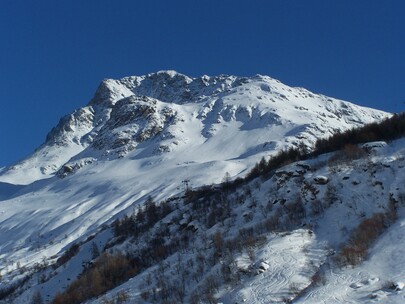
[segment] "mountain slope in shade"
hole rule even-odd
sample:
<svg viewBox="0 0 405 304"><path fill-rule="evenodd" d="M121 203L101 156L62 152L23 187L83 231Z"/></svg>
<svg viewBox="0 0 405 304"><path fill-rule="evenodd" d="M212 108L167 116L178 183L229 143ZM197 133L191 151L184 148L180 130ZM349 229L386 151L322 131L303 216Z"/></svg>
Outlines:
<svg viewBox="0 0 405 304"><path fill-rule="evenodd" d="M26 184L58 174L62 176L69 174L90 163L126 157L131 152L136 153L138 159L159 155L163 158L181 154L184 161L201 163L213 161L242 162L241 171L252 164L259 158L280 149L296 145L302 142L309 147L320 137L330 136L334 133L381 119L390 115L383 112L358 106L321 95L315 94L301 88L291 88L269 77L258 75L251 77L224 76L191 78L173 71L163 71L145 76L128 77L117 80L107 79L102 82L88 105L62 118L59 123L48 135L44 144L31 156L19 163L2 171L0 181L19 184ZM211 159L212 154L218 155Z"/></svg>

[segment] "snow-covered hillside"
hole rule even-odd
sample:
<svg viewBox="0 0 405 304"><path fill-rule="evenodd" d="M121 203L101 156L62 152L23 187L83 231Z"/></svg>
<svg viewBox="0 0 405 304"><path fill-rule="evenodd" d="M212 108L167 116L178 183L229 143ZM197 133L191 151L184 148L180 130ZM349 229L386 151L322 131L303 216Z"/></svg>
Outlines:
<svg viewBox="0 0 405 304"><path fill-rule="evenodd" d="M0 271L3 278L1 285L8 286L22 276L26 269L54 262L73 243L83 242L89 236L101 230L115 219L131 212L151 195L156 202L177 196L189 187L195 188L221 182L226 172L232 177L244 176L263 156L267 157L284 148L302 146L311 149L316 139L385 118L391 114L362 107L297 88L291 88L269 77L259 75L248 78L225 76L191 78L172 71L165 71L138 77L129 77L118 80L104 80L88 105L61 119L60 123L48 134L46 142L25 160L0 172ZM299 256L301 248L313 248L318 265L325 260L324 247L304 230L297 230L290 238L303 244L291 251ZM65 273L61 267L43 289L43 296L49 298L68 284L70 279L79 273L77 267ZM252 281L252 290L235 291L223 297L229 301L259 292ZM310 273L304 257L293 256L300 264L288 271ZM256 255L265 257L272 254L278 259L284 259L270 248L263 247ZM22 294L17 303L25 303L35 288ZM111 231L96 236L102 247ZM275 239L274 248L288 246L288 241ZM255 193L261 201L268 201L266 192ZM279 285L279 295L288 296L283 285ZM246 265L246 256L241 255L238 261ZM307 278L297 282L305 286ZM247 213L240 221L251 216ZM291 274L279 274L283 278ZM81 260L87 258L80 253Z"/></svg>
<svg viewBox="0 0 405 304"><path fill-rule="evenodd" d="M405 268L404 251L405 193L403 189L405 158L405 139L388 144L381 142L366 146L357 156L350 151L331 153L282 167L269 176L263 176L235 187L196 189L181 197L172 197L166 204L171 206L147 231L138 230L148 218L134 217L137 226L128 231L122 230L130 219L123 219L114 237L112 228L108 228L85 241L71 260L55 268L46 268L33 276L24 286L32 286L15 299L15 303L28 303L35 291L40 291L44 299L50 299L72 282L84 266L94 262L94 244L124 259L123 254L137 262L137 271L111 291L87 303L208 303L402 303L405 297L404 285ZM354 230L363 238L370 237L370 227L378 229L377 237L367 249L366 255L357 254L355 263L342 253L344 246L360 246L363 239L355 243ZM93 285L84 282L88 293ZM74 303L66 299L60 303ZM21 271L16 269L14 276ZM378 217L381 221L372 221Z"/></svg>
<svg viewBox="0 0 405 304"><path fill-rule="evenodd" d="M4 169L0 177L0 181L16 184L29 184L35 181L51 177L56 173L63 176L78 170L88 164L125 157L139 159L145 159L156 156L161 160L174 159L178 162L199 164L211 162L217 166L232 166L232 175L239 174L262 156L267 156L273 152L302 142L309 147L319 138L381 119L390 115L383 112L358 106L332 98L312 93L302 88L291 88L267 76L242 77L226 76L191 78L173 71L163 71L145 76L128 77L118 80L107 79L102 82L88 105L62 118L59 123L48 135L45 142L35 153L16 165Z"/></svg>

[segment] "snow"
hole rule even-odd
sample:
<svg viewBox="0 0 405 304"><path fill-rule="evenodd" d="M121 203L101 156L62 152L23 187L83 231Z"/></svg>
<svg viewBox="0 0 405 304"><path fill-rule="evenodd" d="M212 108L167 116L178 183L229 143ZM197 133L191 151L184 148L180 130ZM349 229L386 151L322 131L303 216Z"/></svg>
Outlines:
<svg viewBox="0 0 405 304"><path fill-rule="evenodd" d="M372 303L376 302L385 303L404 303L405 295L403 291L405 272L405 258L404 237L405 233L404 228L405 222L403 209L399 221L392 226L388 230L376 243L370 252L369 258L362 264L356 268L333 269L327 272L326 279L328 283L324 286L316 288L296 303ZM393 284L397 286L393 288L389 287Z"/></svg>
<svg viewBox="0 0 405 304"><path fill-rule="evenodd" d="M280 302L291 297L291 289L297 288L299 290L310 284L309 279L314 272L314 268L320 265L325 254L324 251L313 236L304 230L298 230L291 233L275 237L256 253L256 259L260 261L259 265L265 271L260 271L251 279L244 283L242 288L234 290L222 298L223 303L240 303L244 302L253 303L271 303Z"/></svg>
<svg viewBox="0 0 405 304"><path fill-rule="evenodd" d="M234 303L280 303L289 299L296 303L402 303L405 295L403 291L405 270L404 234L405 218L404 202L401 203L398 215L399 219L389 227L370 249L368 257L362 264L354 267L349 266L341 267L334 265L333 259L340 245L344 243L350 230L357 226L361 219L385 210L389 195L400 196L402 189L396 186L398 182L403 182L403 171L405 148L405 140L399 140L382 148L377 156L351 161L338 165L318 165L332 155L323 155L317 159L300 162L283 168L283 172L301 172L284 181L283 189L278 193L279 197L293 197L300 189L296 187L296 179L312 180L314 176L327 176L329 180L328 185L315 185L317 196L321 201L328 197L326 187L339 187L338 198L323 214L316 216L307 215L309 225L313 225L313 230L299 229L288 232L269 234L266 241L255 249L252 257L246 252L236 257L236 266L251 274L243 276L239 284L233 287L225 287L217 293L218 302L229 304ZM144 288L145 277L157 268L153 267L108 293L106 297L111 298L120 291L126 291L132 301L142 302L140 295ZM269 194L274 195L271 189L284 176L279 176L264 182L258 188L252 185L252 200L259 204L266 204ZM253 214L252 225L258 222L258 214L252 209L251 204L246 203L233 211L241 216L227 233L231 235L238 229L247 225L243 215L249 212ZM323 269L324 283L311 286L312 278L318 269ZM374 180L383 180L383 186L372 186ZM171 257L166 262L174 269L176 264ZM89 303L102 303L101 299L95 299ZM352 179L361 180L360 184L353 184ZM310 194L304 194L303 199L309 198ZM214 267L212 273L217 273ZM210 230L215 231L215 226Z"/></svg>
<svg viewBox="0 0 405 304"><path fill-rule="evenodd" d="M384 112L360 107L299 88L291 88L269 77L259 75L249 78L226 76L191 78L173 71L162 71L152 74L103 81L89 105L68 116L48 135L48 140L31 155L21 162L0 172L0 271L4 284L16 280L19 267L33 267L36 263L51 262L72 244L83 241L90 235L96 234L96 243L105 244L110 231L100 232L100 227L130 212L152 195L156 202L177 195L185 190L182 181L189 180L191 187L220 183L227 171L233 177L244 176L261 157L268 157L280 150L304 142L310 147L318 138L390 116ZM369 160L335 166L323 166L313 171L305 169L304 180L316 187L321 198L330 186L338 188L342 201L350 201L355 212L348 209L347 205L335 204L313 223L316 231L312 235L308 229L297 229L286 235L272 235L264 246L255 251L255 261L248 261L246 254L238 257L240 265L265 269L261 273L244 279L243 285L232 290L220 291L222 303L233 303L245 300L249 303L267 303L291 297L292 291L301 290L309 285L315 268L320 266L327 258L327 247L336 249L345 239L344 231L352 229L358 222L359 214L371 215L383 209L390 192L398 198L405 177L403 173L405 142L400 140L392 144L379 146ZM402 257L395 256L402 241L403 222L399 221L385 233L374 248L369 261L363 264L361 275L353 269L333 270L327 275L328 285L316 288L300 301L315 303L326 301L354 301L363 297L383 281L394 280L400 288L404 278ZM50 298L68 284L67 278L75 278L81 269L81 262L89 260L89 242L85 242L79 254L46 283L41 285L41 292L44 298ZM130 290L131 299L139 299L143 278L155 268L151 268L113 291ZM270 190L276 187L277 181L271 180L252 192L262 206L269 201ZM291 180L285 179L279 195L289 199L300 189L294 180L296 173ZM261 216L244 205L237 210L242 217L235 222L241 227L247 223L242 214L251 214L253 224ZM303 171L303 164L311 166L316 162L323 163L325 155L318 159L289 166L280 171ZM376 299L400 299L403 290L388 292L380 288ZM15 303L26 303L34 290L30 289L18 297ZM370 162L379 170L374 174L364 173ZM72 174L61 174L64 165L73 168ZM315 178L328 181L328 185L316 185ZM236 234L237 228L232 228L228 235ZM132 134L145 135L143 141ZM387 254L394 257L391 262L386 259ZM311 192L304 196L311 202ZM353 284L361 284L354 289L349 286ZM380 188L376 182L383 183L384 189ZM198 228L199 222L191 222ZM395 240L391 247L386 244Z"/></svg>
<svg viewBox="0 0 405 304"><path fill-rule="evenodd" d="M97 159L122 157L134 149L139 149L141 145L148 146L147 157L159 151L176 152L178 146L208 153L205 161L211 160L209 156L217 154L218 146L231 152L224 155L223 160L243 159L248 168L257 160L277 150L303 142L310 147L318 138L330 136L335 132L344 130L388 117L387 113L357 106L349 103L313 93L301 88L291 88L269 77L260 75L250 78L226 76L191 78L173 71L162 71L144 76L127 77L119 80L107 79L102 82L88 105L63 118L55 129L48 134L46 142L32 155L12 167L4 169L0 176L0 181L16 184L29 184L35 181L53 176L62 166L71 160L81 163L80 158L88 157ZM139 135L150 140L144 144L138 140Z"/></svg>

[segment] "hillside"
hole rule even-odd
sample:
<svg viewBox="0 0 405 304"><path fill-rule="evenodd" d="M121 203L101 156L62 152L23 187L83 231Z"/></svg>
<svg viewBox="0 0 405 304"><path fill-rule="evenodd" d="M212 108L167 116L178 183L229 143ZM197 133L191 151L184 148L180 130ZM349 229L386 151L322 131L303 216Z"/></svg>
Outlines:
<svg viewBox="0 0 405 304"><path fill-rule="evenodd" d="M245 176L263 156L267 159L283 149L298 148L303 152L311 151L319 139L389 117L388 113L360 107L299 88L291 88L269 77L259 75L249 78L226 76L191 78L168 70L143 76L103 81L88 105L63 118L48 135L45 143L26 159L0 172L0 253L2 261L0 298L26 304L37 290L48 301L70 284L85 267L90 268L104 261L93 261L96 243L100 255L107 246L112 257L121 252L120 260L130 272L122 274L114 285L122 285L107 296L112 298L121 289L134 301L178 303L219 298L227 304L246 299L252 303L292 299L291 283L298 292L309 285L310 277L328 260L331 250L336 250L362 218L370 218L374 212L389 212L390 195L400 202L400 192L393 187L400 183L401 141L381 149L367 159L351 160L333 167L327 154L289 166L277 174L244 181L236 187L230 180ZM382 168L382 178L371 175L364 184L350 190L365 174L366 166ZM266 290L253 274L260 269L273 266ZM331 192L342 201L340 208L322 205ZM126 222L123 216L135 213L145 218ZM329 182L326 186L314 181L316 176L326 176ZM361 200L371 193L371 204L366 206ZM379 187L384 188L378 193L370 192L371 187ZM227 278L215 279L223 272L229 273ZM144 294L155 286L155 294ZM326 229L333 221L328 219L342 219ZM222 181L230 187L217 186ZM183 288L173 293L174 286ZM204 284L212 286L208 292ZM270 219L275 223L262 223ZM110 256L101 255L108 261Z"/></svg>
<svg viewBox="0 0 405 304"><path fill-rule="evenodd" d="M370 302L402 303L405 267L403 256L403 233L405 194L402 188L405 146L404 138L390 143L377 142L347 147L339 151L296 162L280 167L272 173L262 175L250 181L226 182L221 185L188 190L183 197L175 197L157 204L150 199L130 216L122 218L111 226L85 241L76 249L70 260L59 262L56 267L40 270L26 285L36 285L21 295L15 303L26 303L32 296L33 290L41 290L44 296L51 298L60 287L69 285L74 277L84 268L82 278L68 295L59 296L55 303L79 303L81 287L88 296L103 285L104 280L94 280L96 273L106 277L108 282L119 282L109 286L118 286L91 303L169 303L270 303L366 303Z"/></svg>

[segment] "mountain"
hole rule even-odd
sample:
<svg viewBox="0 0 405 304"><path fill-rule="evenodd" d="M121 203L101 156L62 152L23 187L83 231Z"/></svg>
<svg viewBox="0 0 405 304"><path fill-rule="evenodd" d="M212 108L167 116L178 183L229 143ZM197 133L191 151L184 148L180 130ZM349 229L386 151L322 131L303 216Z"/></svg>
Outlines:
<svg viewBox="0 0 405 304"><path fill-rule="evenodd" d="M173 71L163 71L143 76L128 77L117 80L107 79L100 84L92 100L84 107L61 119L57 126L50 131L45 142L33 154L22 161L0 171L0 255L2 262L2 290L11 294L16 290L21 293L16 303L25 303L36 289L18 290L16 283L20 286L38 285L44 287L43 297L51 298L82 271L81 263L91 260L89 239L95 238L100 249L112 239L111 223L141 206L151 197L155 202L170 200L181 205L184 191L244 176L263 156L267 159L279 151L296 147L303 151L310 151L318 139L390 117L389 113L361 107L329 97L312 93L302 88L291 88L267 76L242 77L224 76L191 78ZM80 254L66 265L60 266L56 261L70 252L73 244L80 245ZM187 210L179 209L176 213L180 221L189 226L192 221ZM254 192L254 197L261 205L268 201L266 192ZM242 212L241 219L250 218L249 208L241 207L234 212ZM298 237L304 233L298 230L297 238L304 243L313 241ZM32 278L23 277L28 272L38 279L35 285ZM55 264L55 270L48 270L47 264ZM319 253L319 261L323 261L324 253ZM270 188L280 183L272 180ZM39 281L40 274L47 276ZM148 243L144 240L138 244Z"/></svg>
<svg viewBox="0 0 405 304"><path fill-rule="evenodd" d="M144 159L158 155L162 158L179 158L184 162L204 163L213 161L216 165L222 161L222 166L229 166L233 176L239 174L252 165L259 158L275 151L302 143L310 148L318 138L323 137L387 117L387 113L361 107L325 96L312 93L302 88L291 88L269 77L259 75L249 78L245 77L225 76L191 78L173 71L164 71L144 76L127 77L119 80L106 79L101 83L89 104L62 118L57 126L47 135L45 143L26 159L12 167L4 169L0 177L3 182L27 184L56 175L64 176L78 170L87 164L124 157L129 158Z"/></svg>

